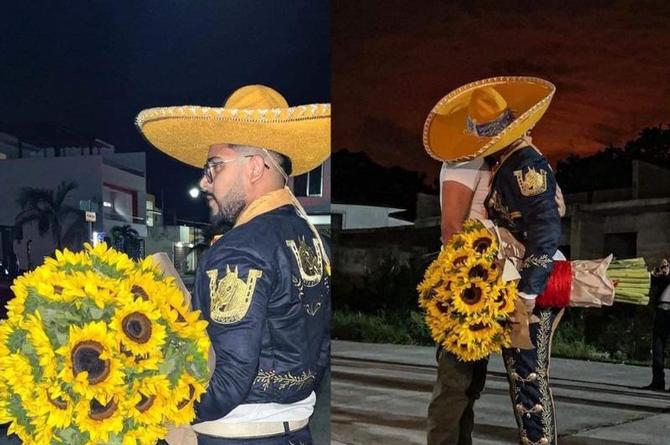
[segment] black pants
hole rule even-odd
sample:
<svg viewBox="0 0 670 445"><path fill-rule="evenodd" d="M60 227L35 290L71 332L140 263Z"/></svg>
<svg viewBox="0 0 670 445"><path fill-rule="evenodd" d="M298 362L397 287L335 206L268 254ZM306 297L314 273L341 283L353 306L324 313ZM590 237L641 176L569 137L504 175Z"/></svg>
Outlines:
<svg viewBox="0 0 670 445"><path fill-rule="evenodd" d="M652 335L652 386L656 386L660 388L664 388L665 384L664 367L665 349L670 333L670 310L656 309L655 311Z"/></svg>
<svg viewBox="0 0 670 445"><path fill-rule="evenodd" d="M479 397L485 385L488 358L473 362L461 362L453 355L443 350L438 356L438 371L437 380L434 387L433 396L428 409L427 429L428 437L427 445L471 445L474 426L474 403Z"/></svg>
<svg viewBox="0 0 670 445"><path fill-rule="evenodd" d="M550 308L542 309L536 307L533 313L540 321L529 325L530 340L536 348L527 350L513 348L503 349L502 353L510 386L510 394L519 432L519 443L523 445L557 445L557 433L554 404L549 382L549 374L552 338L563 314L563 309Z"/></svg>

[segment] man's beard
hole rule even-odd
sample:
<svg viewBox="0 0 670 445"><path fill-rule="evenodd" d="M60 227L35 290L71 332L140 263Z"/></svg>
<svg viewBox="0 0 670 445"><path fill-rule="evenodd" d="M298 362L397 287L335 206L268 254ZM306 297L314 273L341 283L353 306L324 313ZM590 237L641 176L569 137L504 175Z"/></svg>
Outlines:
<svg viewBox="0 0 670 445"><path fill-rule="evenodd" d="M211 223L214 225L219 225L223 224L230 225L234 225L246 205L246 196L242 187L232 188L219 202L213 195L209 195L216 203L219 208L219 212L213 211L211 217Z"/></svg>

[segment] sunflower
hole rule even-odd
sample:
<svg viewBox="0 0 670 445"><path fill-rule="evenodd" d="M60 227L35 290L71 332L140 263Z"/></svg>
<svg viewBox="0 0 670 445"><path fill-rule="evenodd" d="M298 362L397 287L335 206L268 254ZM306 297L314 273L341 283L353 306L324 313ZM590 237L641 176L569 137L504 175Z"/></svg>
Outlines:
<svg viewBox="0 0 670 445"><path fill-rule="evenodd" d="M40 368L41 368L43 379L53 379L56 375L56 365L55 354L49 338L45 330L39 310L34 313L26 317L22 323L22 327L27 333L27 337L38 358Z"/></svg>
<svg viewBox="0 0 670 445"><path fill-rule="evenodd" d="M453 285L453 296L452 301L454 309L459 312L465 314L475 314L480 312L487 308L488 304L488 300L487 296L489 291L487 283L480 281L476 282L467 282L462 285Z"/></svg>
<svg viewBox="0 0 670 445"><path fill-rule="evenodd" d="M194 403L205 391L205 386L194 377L188 373L184 372L175 386L172 391L169 403L165 414L170 423L177 425L182 425L189 424L195 417Z"/></svg>
<svg viewBox="0 0 670 445"><path fill-rule="evenodd" d="M14 319L9 319L7 320L0 320L0 357L6 356L11 352L7 344L7 343L11 335L15 329L14 323Z"/></svg>
<svg viewBox="0 0 670 445"><path fill-rule="evenodd" d="M463 268L464 269L461 275L465 278L463 280L471 283L476 282L489 282L494 281L497 276L495 270L491 271L491 263L483 258L469 258Z"/></svg>
<svg viewBox="0 0 670 445"><path fill-rule="evenodd" d="M76 253L66 249L61 250L56 250L55 254L55 258L49 257L45 259L44 267L55 269L76 270L84 270L90 268L92 265L90 257L83 252L78 252Z"/></svg>
<svg viewBox="0 0 670 445"><path fill-rule="evenodd" d="M442 279L442 265L443 261L439 258L443 256L441 253L437 260L432 262L426 270L424 274L424 277L417 287L417 290L421 296L425 296L430 293L433 289L438 286Z"/></svg>
<svg viewBox="0 0 670 445"><path fill-rule="evenodd" d="M427 306L426 310L425 321L431 332L433 337L437 343L441 343L444 336L452 330L457 323L457 319L450 314L450 306L435 300L434 300Z"/></svg>
<svg viewBox="0 0 670 445"><path fill-rule="evenodd" d="M463 341L456 335L449 335L442 344L445 349L456 356L460 361L473 361L481 359L487 356L489 354L483 350L476 344Z"/></svg>
<svg viewBox="0 0 670 445"><path fill-rule="evenodd" d="M75 405L74 412L76 425L81 432L89 434L89 443L107 443L110 434L120 434L124 427L124 413L127 408L126 404L121 396L115 396L106 402L108 403L101 402L95 398L89 400L83 399Z"/></svg>
<svg viewBox="0 0 670 445"><path fill-rule="evenodd" d="M463 327L463 330L469 331L470 335L474 342L479 344L488 343L497 335L502 331L501 325L489 317L483 316L476 316L469 319Z"/></svg>
<svg viewBox="0 0 670 445"><path fill-rule="evenodd" d="M32 425L23 425L19 423L18 419L14 418L7 430L7 436L12 434L16 434L20 439L22 443L28 444L32 443L32 436L28 430L32 430Z"/></svg>
<svg viewBox="0 0 670 445"><path fill-rule="evenodd" d="M9 390L7 384L2 376L0 374L0 424L4 424L12 421L8 408L9 400L8 402Z"/></svg>
<svg viewBox="0 0 670 445"><path fill-rule="evenodd" d="M24 400L24 405L27 411L34 417L40 417L44 416L45 420L44 424L51 428L63 429L69 427L72 421L74 409L74 402L70 396L59 388L57 384L52 381L46 383L38 382L35 392L36 396L33 400Z"/></svg>
<svg viewBox="0 0 670 445"><path fill-rule="evenodd" d="M126 255L108 247L106 243L101 243L93 247L88 243L83 244L86 252L90 257L93 265L103 268L105 274L111 273L115 275L124 275L135 268L135 263Z"/></svg>
<svg viewBox="0 0 670 445"><path fill-rule="evenodd" d="M162 317L159 311L151 301L138 298L131 302L118 308L111 321L110 326L113 331L117 333L120 342L123 348L134 356L138 355L143 356L150 354L161 349L166 340L166 327L157 321Z"/></svg>
<svg viewBox="0 0 670 445"><path fill-rule="evenodd" d="M2 357L3 365L0 374L5 381L7 387L20 396L22 400L32 398L33 394L33 390L35 383L34 379L33 368L28 358L20 353L11 353L6 356Z"/></svg>
<svg viewBox="0 0 670 445"><path fill-rule="evenodd" d="M468 259L474 256L473 251L466 246L463 246L459 248L448 248L442 259L443 273L449 274L452 271L457 271L461 269Z"/></svg>
<svg viewBox="0 0 670 445"><path fill-rule="evenodd" d="M469 234L469 245L479 255L487 257L495 255L498 250L498 245L496 239L487 228L482 227L478 230L476 230Z"/></svg>
<svg viewBox="0 0 670 445"><path fill-rule="evenodd" d="M91 322L80 328L76 326L70 326L68 342L56 351L65 361L65 365L58 375L63 382L72 384L74 391L82 397L89 400L96 397L103 403L107 403L112 396L120 391L124 382L124 375L121 369L121 363L115 355L116 342L112 336L108 334L107 325L103 322Z"/></svg>
<svg viewBox="0 0 670 445"><path fill-rule="evenodd" d="M167 428L159 425L141 425L134 429L124 430L122 445L143 445L156 443L159 439L164 438L167 434Z"/></svg>
<svg viewBox="0 0 670 445"><path fill-rule="evenodd" d="M513 285L507 285L500 283L496 283L491 289L491 294L492 298L490 300L489 306L491 314L495 317L506 318L513 312L515 307L514 302L516 294L516 286L514 282L509 282Z"/></svg>
<svg viewBox="0 0 670 445"><path fill-rule="evenodd" d="M23 316L25 309L25 302L28 296L27 278L27 274L17 278L11 287L14 297L6 304L7 314L7 319L12 320L18 320Z"/></svg>
<svg viewBox="0 0 670 445"><path fill-rule="evenodd" d="M161 424L166 407L170 402L171 398L169 381L165 375L155 375L135 382L132 389L131 405L129 415L137 422L144 425Z"/></svg>

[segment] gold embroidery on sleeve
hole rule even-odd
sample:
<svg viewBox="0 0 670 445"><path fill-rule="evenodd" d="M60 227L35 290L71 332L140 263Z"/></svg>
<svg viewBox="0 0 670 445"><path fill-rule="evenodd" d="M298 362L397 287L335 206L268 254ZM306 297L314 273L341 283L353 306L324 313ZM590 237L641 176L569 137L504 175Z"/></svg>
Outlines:
<svg viewBox="0 0 670 445"><path fill-rule="evenodd" d="M262 271L254 269L249 269L246 283L238 277L238 267L231 270L229 266L226 266L226 273L224 277L217 282L218 274L217 268L206 272L210 280L210 315L212 320L221 324L228 324L235 323L243 319L247 313L251 303L257 280L262 277Z"/></svg>

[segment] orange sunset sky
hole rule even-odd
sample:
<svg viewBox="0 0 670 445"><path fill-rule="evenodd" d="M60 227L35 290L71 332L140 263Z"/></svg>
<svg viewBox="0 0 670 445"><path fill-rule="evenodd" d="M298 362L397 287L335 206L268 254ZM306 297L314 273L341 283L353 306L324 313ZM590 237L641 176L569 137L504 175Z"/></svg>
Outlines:
<svg viewBox="0 0 670 445"><path fill-rule="evenodd" d="M622 144L634 137L643 127L670 124L670 2L632 1L434 1L416 2L392 0L378 1L341 0L332 2L332 54L333 150L365 151L376 161L386 166L397 165L435 177L439 164L427 156L421 145L421 132L426 115L435 103L449 91L471 81L499 75L530 75L544 78L557 85L557 92L548 111L533 133L534 140L553 163L571 153L590 154L609 144Z"/></svg>

